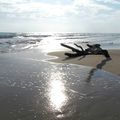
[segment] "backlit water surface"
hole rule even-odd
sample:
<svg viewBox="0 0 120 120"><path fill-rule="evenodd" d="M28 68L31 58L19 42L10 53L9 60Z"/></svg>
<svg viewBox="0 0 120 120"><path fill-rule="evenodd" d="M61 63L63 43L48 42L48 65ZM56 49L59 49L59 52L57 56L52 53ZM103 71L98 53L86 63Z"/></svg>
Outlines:
<svg viewBox="0 0 120 120"><path fill-rule="evenodd" d="M7 55L1 55L0 60L0 119L3 120L60 120L58 119L67 120L120 120L120 77L101 70L96 70L90 67L66 64L57 64L39 61L37 61L30 59L18 59L18 57L14 57Z"/></svg>

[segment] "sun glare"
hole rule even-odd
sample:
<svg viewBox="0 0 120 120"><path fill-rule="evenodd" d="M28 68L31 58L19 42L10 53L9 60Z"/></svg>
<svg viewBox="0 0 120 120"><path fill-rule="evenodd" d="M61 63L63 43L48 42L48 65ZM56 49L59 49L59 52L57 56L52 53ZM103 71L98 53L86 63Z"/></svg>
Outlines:
<svg viewBox="0 0 120 120"><path fill-rule="evenodd" d="M52 73L51 76L50 89L49 93L50 103L53 109L60 111L61 111L62 106L64 105L67 99L67 96L65 94L65 88L64 83L63 83L61 78L61 74L57 73L59 74L55 73Z"/></svg>

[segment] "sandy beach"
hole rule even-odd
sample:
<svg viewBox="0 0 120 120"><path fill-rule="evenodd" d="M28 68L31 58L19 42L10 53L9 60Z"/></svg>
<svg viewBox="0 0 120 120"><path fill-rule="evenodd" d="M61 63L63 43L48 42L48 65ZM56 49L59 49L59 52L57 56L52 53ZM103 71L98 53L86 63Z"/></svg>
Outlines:
<svg viewBox="0 0 120 120"><path fill-rule="evenodd" d="M120 101L120 95L119 97L120 89L120 77L105 71L101 70L94 69L91 67L85 67L88 66L95 66L103 60L106 59L102 56L85 56L87 57L80 60L80 57L69 60L65 60L64 52L59 52L49 53L52 55L57 55L59 58L51 61L62 62L66 62L80 64L85 65L83 66L74 65L68 64L58 64L47 61L45 61L45 57L39 51L35 50L35 51L25 51L17 53L10 53L0 54L0 115L0 119L3 120L54 120L88 120L119 120L120 116L119 108L120 104L119 99ZM119 60L119 51L111 51L112 59L111 61L103 61L103 66L107 62L105 66L108 70L112 70L118 74L120 73L115 70L120 68L116 62L120 61ZM113 69L108 69L114 65ZM97 66L100 67L100 65Z"/></svg>
<svg viewBox="0 0 120 120"><path fill-rule="evenodd" d="M47 54L51 56L56 56L57 58L52 59L48 60L52 62L62 63L66 63L75 64L87 66L93 67L95 68L104 70L112 73L118 75L120 75L120 50L110 50L108 51L112 59L111 60L107 60L104 56L100 55L88 55L84 57L68 58L63 54L67 51L65 51L53 52Z"/></svg>

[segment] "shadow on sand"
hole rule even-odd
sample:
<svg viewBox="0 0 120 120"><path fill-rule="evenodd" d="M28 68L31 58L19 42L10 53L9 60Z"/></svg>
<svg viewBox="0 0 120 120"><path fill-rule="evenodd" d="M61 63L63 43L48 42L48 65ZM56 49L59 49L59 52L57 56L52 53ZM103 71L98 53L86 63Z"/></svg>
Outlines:
<svg viewBox="0 0 120 120"><path fill-rule="evenodd" d="M87 77L86 82L90 82L91 79L95 72L96 71L98 70L96 69L102 69L102 67L109 61L113 59L110 58L106 58L102 60L102 61L95 66L97 67L90 70L88 78Z"/></svg>
<svg viewBox="0 0 120 120"><path fill-rule="evenodd" d="M87 77L86 82L90 82L91 79L94 74L97 70L98 69L102 69L105 64L111 60L113 60L109 57L104 59L102 61L96 65L96 67L90 70L88 78ZM86 55L82 56L80 57L80 56L74 57L67 57L64 59L62 60L64 61L76 58L79 57L81 58L78 59L80 60L86 57Z"/></svg>

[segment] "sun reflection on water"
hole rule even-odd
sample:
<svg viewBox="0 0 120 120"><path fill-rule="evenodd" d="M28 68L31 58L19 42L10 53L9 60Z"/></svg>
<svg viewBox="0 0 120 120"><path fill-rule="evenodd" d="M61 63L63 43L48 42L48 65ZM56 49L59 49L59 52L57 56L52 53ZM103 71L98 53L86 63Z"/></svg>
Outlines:
<svg viewBox="0 0 120 120"><path fill-rule="evenodd" d="M67 97L65 93L65 86L63 82L62 81L62 73L61 75L59 71L58 73L52 73L50 79L51 77L50 82L50 91L49 92L50 104L52 107L52 108L61 112L61 109L65 104L67 100Z"/></svg>

